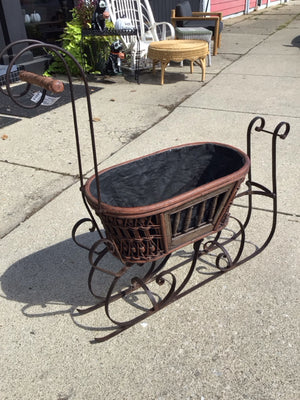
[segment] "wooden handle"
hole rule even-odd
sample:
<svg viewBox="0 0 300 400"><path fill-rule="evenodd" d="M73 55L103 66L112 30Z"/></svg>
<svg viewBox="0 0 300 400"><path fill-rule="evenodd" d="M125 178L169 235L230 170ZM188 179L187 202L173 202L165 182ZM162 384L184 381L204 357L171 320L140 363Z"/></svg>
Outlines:
<svg viewBox="0 0 300 400"><path fill-rule="evenodd" d="M44 89L45 89L54 93L60 93L64 91L64 84L60 80L56 80L50 77L46 77L38 75L37 74L26 71L19 71L19 76L21 80L39 86Z"/></svg>

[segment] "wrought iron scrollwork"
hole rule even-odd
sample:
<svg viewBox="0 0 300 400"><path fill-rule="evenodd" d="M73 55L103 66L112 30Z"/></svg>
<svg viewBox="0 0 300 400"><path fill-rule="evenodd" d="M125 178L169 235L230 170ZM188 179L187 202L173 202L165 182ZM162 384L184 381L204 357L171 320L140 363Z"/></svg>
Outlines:
<svg viewBox="0 0 300 400"><path fill-rule="evenodd" d="M252 146L251 142L253 134L264 133L271 135L271 163L272 181L269 187L253 180L251 166L248 174L245 190L239 194L234 195L246 173L231 187L227 194L221 190L213 200L208 196L193 209L195 205L188 204L188 208L175 207L167 212L171 215L171 225L166 222L164 211L146 216L135 216L130 219L126 216L113 217L109 214L105 217L101 215L101 200L99 179L96 179L96 194L97 206L93 208L96 215L100 215L107 237L103 236L86 198L76 108L71 73L65 58L70 58L77 66L85 87L95 177L98 177L98 164L88 83L82 68L71 54L57 46L31 40L14 42L1 52L0 59L11 46L24 44L23 48L12 60L6 72L6 91L0 89L5 94L9 95L15 103L25 108L34 108L39 106L45 98L45 89L38 103L28 107L20 103L19 98L28 92L30 85L26 86L22 93L14 95L10 87L10 75L13 66L25 51L42 48L50 54L54 53L64 63L70 89L80 182L80 188L84 204L89 216L80 220L73 227L72 238L78 246L87 250L90 268L88 279L88 287L98 303L86 309L78 310L80 315L103 307L108 318L116 327L115 332L95 341L102 341L108 339L142 320L221 275L250 260L262 252L269 244L275 232L277 220L277 167L276 150L277 138L284 139L289 135L290 125L286 122L280 122L273 131L265 130L265 119L257 116L250 122L247 133L247 155L251 159ZM252 217L254 196L263 196L269 198L272 203L271 213L272 217L271 226L262 244L249 254L245 255L246 231ZM139 292L145 294L151 307L140 307L140 315L120 320L112 315L111 307L113 302L131 296ZM185 243L179 243L181 247L193 243L193 252L186 262L180 262L168 268L167 263L176 246L171 247L179 235L184 235ZM214 255L213 273L209 277L195 284L192 280L195 276L196 265L199 259L212 254ZM234 198L247 198L247 211L243 222L229 214L229 208ZM89 232L98 232L98 239L90 246L79 240L78 230L89 223ZM108 278L108 288L103 295L93 288L94 278L96 272ZM105 268L102 264L109 252L122 264L115 273L109 266ZM229 219L237 224L237 229L229 238L222 234ZM136 262L146 269L142 273L143 277L129 275ZM113 231L122 229L123 235L118 243L114 238ZM160 230L161 223L170 233L170 237L163 237ZM214 217L222 223L216 228L212 222ZM182 273L179 280L176 274L180 269ZM182 268L186 263L190 263L186 271ZM191 235L191 228L196 232L195 236ZM217 205L222 209L219 216ZM121 285L122 279L126 281L124 286ZM204 217L207 210L207 222ZM234 242L238 244L231 247ZM212 239L209 235L215 235Z"/></svg>
<svg viewBox="0 0 300 400"><path fill-rule="evenodd" d="M231 216L229 218L237 222L239 229L229 238L220 240L221 232L218 233L214 239L203 242L203 249L200 253L200 257L207 254L211 253L216 250L220 250L222 251L215 256L215 267L222 272L226 272L232 269L238 265L242 263L241 258L244 249L246 237L244 226L240 220L235 217ZM240 243L234 259L230 254L229 250L225 246L233 242Z"/></svg>
<svg viewBox="0 0 300 400"><path fill-rule="evenodd" d="M47 90L43 89L40 99L35 103L30 105L22 103L18 100L24 96L29 92L31 85L30 83L26 83L25 87L21 93L13 93L10 83L11 83L11 77L13 73L13 67L15 67L16 60L19 59L22 54L29 49L25 48L17 54L10 63L7 68L5 77L6 87L6 92L0 85L0 91L4 94L8 96L19 106L25 109L34 109L40 106L43 102L45 98ZM24 40L20 40L10 44L4 49L0 52L0 60L6 52L7 54L13 46L24 43ZM37 40L27 39L26 42L29 45L37 45L41 47L43 43ZM20 69L18 66L15 74L19 73Z"/></svg>
<svg viewBox="0 0 300 400"><path fill-rule="evenodd" d="M133 265L124 262L120 272L113 274L98 265L108 250L113 253L117 251L112 244L105 240L101 240L95 243L90 250L90 262L92 266L89 281L90 291L92 276L96 270L114 275L110 286L105 296L101 298L95 295L100 301L98 305L90 307L87 312L103 306L107 317L115 326L115 332L100 338L96 338L94 342L101 342L110 338L139 322L189 293L227 272L248 261L262 252L270 242L274 234L277 220L276 151L276 137L283 139L287 137L290 129L289 125L284 122L277 125L273 132L267 131L265 127L265 120L259 116L250 123L247 137L248 155L251 156L251 135L256 132L265 132L272 135L272 184L271 188L254 181L250 169L246 185L246 190L236 196L236 198L247 197L248 205L244 222L234 216L230 215L228 217L236 226L235 230L231 232L229 237L223 234L223 230L215 234L214 238L201 238L194 243L192 258L187 259L190 264L183 278L179 281L176 274L176 269L183 267L180 263L168 268L166 266L171 254L166 255L160 263L153 261L142 278L135 276L129 282L127 289L123 289L120 293L116 293L116 287L121 277L126 277L127 272ZM262 196L269 197L273 203L272 210L272 221L270 230L267 234L264 243L259 247L255 246L251 254L245 254L246 230L251 218L253 209L252 196ZM119 320L112 315L111 306L114 301L122 298L124 299L137 293L146 295L149 302L148 308L140 307L140 314L127 320ZM208 255L213 255L214 262L209 264L217 270L207 278L191 286L192 278L194 274L197 261ZM105 243L107 251L95 252L100 243ZM169 284L168 290L162 295L159 289L164 287ZM139 297L135 295L135 301Z"/></svg>
<svg viewBox="0 0 300 400"><path fill-rule="evenodd" d="M90 218L84 218L75 223L75 224L72 230L72 238L73 240L78 246L87 250L91 250L89 249L91 248L82 243L80 243L76 236L77 234L78 229L84 224L89 223L91 224L91 227L89 229L90 232L94 232L96 229L96 225L94 220Z"/></svg>

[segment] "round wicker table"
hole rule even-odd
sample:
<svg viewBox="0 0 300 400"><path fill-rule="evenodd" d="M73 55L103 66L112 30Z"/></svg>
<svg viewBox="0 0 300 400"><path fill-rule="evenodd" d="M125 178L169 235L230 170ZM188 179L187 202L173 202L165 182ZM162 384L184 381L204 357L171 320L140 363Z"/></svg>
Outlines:
<svg viewBox="0 0 300 400"><path fill-rule="evenodd" d="M153 72L155 72L155 67L158 62L162 63L161 64L161 85L165 84L164 83L164 75L166 67L170 61L179 62L185 60L190 60L190 72L193 73L193 66L194 62L200 66L202 70L202 81L206 80L205 79L206 63L206 58L209 52L208 47L208 43L203 40L165 40L150 43L148 51L148 57L153 60Z"/></svg>

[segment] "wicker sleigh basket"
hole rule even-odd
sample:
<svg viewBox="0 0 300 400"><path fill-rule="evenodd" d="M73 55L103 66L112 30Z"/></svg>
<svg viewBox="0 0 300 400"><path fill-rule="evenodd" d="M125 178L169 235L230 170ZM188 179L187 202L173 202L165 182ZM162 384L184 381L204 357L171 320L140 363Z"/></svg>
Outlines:
<svg viewBox="0 0 300 400"><path fill-rule="evenodd" d="M98 183L95 175L88 180L83 190L88 202L100 218L104 227L107 239L113 243L111 252L125 263L143 263L156 260L186 245L223 229L227 222L230 204L249 169L250 163L248 156L241 151L228 145L213 143L193 143L170 148L105 169L98 173Z"/></svg>
<svg viewBox="0 0 300 400"><path fill-rule="evenodd" d="M276 138L285 139L290 131L290 125L286 122L280 122L273 131L265 129L265 119L257 116L250 122L247 132L247 154L230 145L211 142L192 143L166 149L99 171L90 97L88 83L82 68L71 54L56 46L27 39L10 44L0 54L0 58L15 45L25 45L23 49L12 59L5 74L6 93L16 104L28 109L35 108L42 104L47 92L62 93L63 83L47 77L38 76L27 71L17 71L17 78L28 83L23 93L15 95L8 83L15 80L12 69L19 57L25 52L39 48L47 49L55 53L65 65L70 89L81 192L89 216L77 221L72 230L72 237L75 243L89 252L90 272L88 278L89 291L97 298L97 304L85 309L77 309L81 315L103 307L108 318L115 325L115 330L102 337L96 338L93 343L107 340L223 274L254 258L268 246L275 233L277 218ZM75 99L70 71L63 55L67 55L78 67L85 86L94 170L94 175L86 181L83 167ZM271 136L271 187L253 180L250 166L252 133L263 132ZM254 195L270 199L272 203L270 228L265 238L259 246L255 244L251 253L243 251L246 243L246 230L252 217ZM229 220L229 208L235 197L247 197L247 210L244 222L232 215L237 231L230 229L231 237L220 235ZM214 270L203 280L192 281L199 257L215 252L214 261L209 263ZM178 249L194 242L192 256L169 267L165 267L170 255ZM112 303L122 299L141 314L137 315L116 317L111 309ZM41 99L34 105L27 105L20 100L29 90L32 84L43 88ZM89 231L98 231L97 240L91 245L80 241L78 233L79 227L92 224ZM120 270L111 265L103 269L102 262L109 250L123 263ZM92 282L95 271L99 271L108 283L108 289ZM246 189L237 195L238 189L248 173ZM104 236L92 212L100 217L105 231ZM148 262L152 263L144 268L132 269L132 264L143 264ZM235 244L232 251L228 251L227 245ZM182 275L174 273L183 266ZM150 301L150 309L143 300ZM141 294L141 303L136 301Z"/></svg>

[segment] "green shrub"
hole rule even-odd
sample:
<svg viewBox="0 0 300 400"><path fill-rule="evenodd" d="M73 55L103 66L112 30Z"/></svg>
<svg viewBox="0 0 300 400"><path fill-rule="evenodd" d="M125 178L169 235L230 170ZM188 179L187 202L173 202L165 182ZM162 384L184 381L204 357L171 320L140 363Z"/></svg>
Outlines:
<svg viewBox="0 0 300 400"><path fill-rule="evenodd" d="M72 10L72 19L69 23L68 21L61 37L62 43L62 47L74 56L86 72L101 73L110 54L110 44L116 40L116 36L88 36L82 37L81 31L83 27L80 16L76 8ZM54 58L47 71L46 70L46 75L51 75L57 73L66 73L65 68L61 59L54 54ZM68 64L72 76L77 76L79 71L70 58L65 57L65 59ZM106 20L106 26L108 29L114 27L112 22ZM85 26L89 27L92 25L88 24Z"/></svg>

